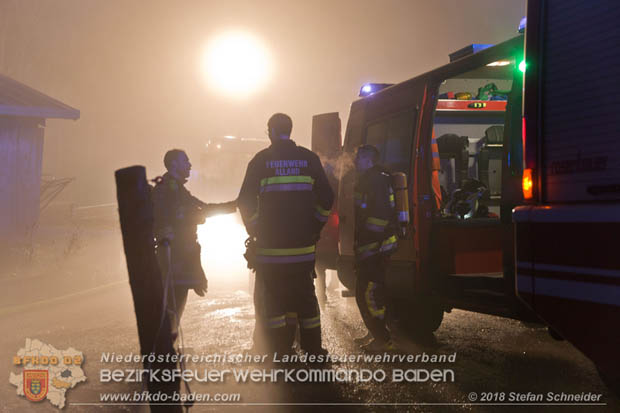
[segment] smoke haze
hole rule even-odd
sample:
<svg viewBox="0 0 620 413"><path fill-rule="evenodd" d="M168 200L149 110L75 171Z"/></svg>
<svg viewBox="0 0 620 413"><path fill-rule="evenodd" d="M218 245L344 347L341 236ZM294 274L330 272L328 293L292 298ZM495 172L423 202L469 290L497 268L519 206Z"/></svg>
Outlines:
<svg viewBox="0 0 620 413"><path fill-rule="evenodd" d="M172 147L186 148L191 159L197 159L207 139L216 136L265 137L266 121L276 111L287 112L293 119L293 140L309 147L312 114L339 111L345 131L349 107L364 82L399 82L448 62L447 54L472 43L497 43L514 37L519 20L525 13L525 0L427 1L392 0L388 1L357 0L327 1L196 1L0 0L0 72L81 110L81 117L77 122L48 120L45 139L43 173L62 177L77 177L63 196L64 201L87 205L114 201L113 170L133 164L144 164L150 177L161 173L163 152ZM274 74L267 86L247 100L229 99L207 89L201 69L201 59L210 38L230 28L242 29L257 36L271 52Z"/></svg>

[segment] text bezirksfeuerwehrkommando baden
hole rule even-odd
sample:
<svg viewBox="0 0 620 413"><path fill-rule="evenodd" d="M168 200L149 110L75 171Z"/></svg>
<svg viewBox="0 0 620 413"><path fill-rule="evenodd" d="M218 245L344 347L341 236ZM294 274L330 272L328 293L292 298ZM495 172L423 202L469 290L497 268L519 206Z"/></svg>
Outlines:
<svg viewBox="0 0 620 413"><path fill-rule="evenodd" d="M152 369L101 369L99 377L101 383L120 382L132 383L139 382L162 382L167 383L182 380L187 382L224 383L233 380L238 383L252 382L257 383L280 382L278 381L304 383L327 383L344 382L355 383L375 381L380 383L385 381L400 382L455 382L455 372L451 369L395 369L388 371L381 369L365 369L325 368L321 369L307 368L297 369L293 368L271 369L240 368L224 369L214 368L201 370L197 369Z"/></svg>

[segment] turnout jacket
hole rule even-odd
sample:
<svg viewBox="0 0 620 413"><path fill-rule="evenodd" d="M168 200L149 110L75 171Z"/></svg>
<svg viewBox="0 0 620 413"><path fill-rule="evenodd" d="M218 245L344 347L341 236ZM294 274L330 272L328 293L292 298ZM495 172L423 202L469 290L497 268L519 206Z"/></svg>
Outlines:
<svg viewBox="0 0 620 413"><path fill-rule="evenodd" d="M355 209L355 252L357 262L378 254L391 254L397 248L397 240L396 236L397 230L394 192L391 183L391 174L381 166L376 165L359 175L354 187Z"/></svg>
<svg viewBox="0 0 620 413"><path fill-rule="evenodd" d="M235 212L236 208L235 202L216 204L207 204L192 195L184 186L185 180L181 181L173 177L170 173L166 173L161 180L155 186L152 193L154 216L154 234L158 241L170 237L172 276L175 284L194 288L206 284L206 278L200 262L200 246L197 241L197 225L204 223L205 218L217 214ZM168 262L166 248L160 245L157 251L158 260L165 277L168 270Z"/></svg>
<svg viewBox="0 0 620 413"><path fill-rule="evenodd" d="M249 162L238 200L238 207L249 236L256 238L256 263L261 266L279 267L286 264L309 269L314 268L315 254L315 245L319 238L321 229L327 221L334 199L334 195L318 156L310 150L297 145L289 139L274 142L269 148L260 152Z"/></svg>

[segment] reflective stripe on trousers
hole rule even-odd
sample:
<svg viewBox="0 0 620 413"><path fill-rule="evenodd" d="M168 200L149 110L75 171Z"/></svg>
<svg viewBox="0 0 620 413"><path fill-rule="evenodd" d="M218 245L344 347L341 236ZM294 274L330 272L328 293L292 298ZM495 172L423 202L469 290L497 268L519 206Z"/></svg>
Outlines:
<svg viewBox="0 0 620 413"><path fill-rule="evenodd" d="M310 318L300 319L300 324L302 329L308 329L317 328L321 326L320 319L320 315Z"/></svg>
<svg viewBox="0 0 620 413"><path fill-rule="evenodd" d="M289 325L296 325L298 321L298 316L296 312L287 312L285 316L286 324Z"/></svg>
<svg viewBox="0 0 620 413"><path fill-rule="evenodd" d="M383 319L385 315L385 306L378 307L374 296L374 292L377 287L377 283L369 281L366 290L365 295L365 299L367 307L371 315L376 318Z"/></svg>
<svg viewBox="0 0 620 413"><path fill-rule="evenodd" d="M315 258L315 252L316 248L313 244L312 246L297 248L257 248L257 261L261 263L295 263L313 261Z"/></svg>
<svg viewBox="0 0 620 413"><path fill-rule="evenodd" d="M286 320L284 315L273 317L267 319L266 322L268 328L272 328L272 329L285 327L286 325Z"/></svg>

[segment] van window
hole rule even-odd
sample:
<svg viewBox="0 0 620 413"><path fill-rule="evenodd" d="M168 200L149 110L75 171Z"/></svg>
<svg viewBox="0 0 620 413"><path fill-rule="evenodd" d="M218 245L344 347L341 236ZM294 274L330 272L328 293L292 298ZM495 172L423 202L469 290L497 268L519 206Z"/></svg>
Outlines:
<svg viewBox="0 0 620 413"><path fill-rule="evenodd" d="M439 159L439 166L435 161L432 167L439 172L433 175L437 180L437 174L441 191L441 211L444 216L464 218L481 217L499 218L502 189L502 168L505 161L504 148L504 136L511 136L505 133L504 129L506 109L513 85L513 78L518 71L515 57L483 65L476 69L445 80L440 84L433 126L434 137L437 144ZM471 208L468 212L466 206L462 200L467 200Z"/></svg>
<svg viewBox="0 0 620 413"><path fill-rule="evenodd" d="M412 168L411 155L413 144L413 131L417 114L415 109L410 109L368 124L366 131L366 143L374 145L380 151L381 159L380 163L393 172L403 172L409 176Z"/></svg>

